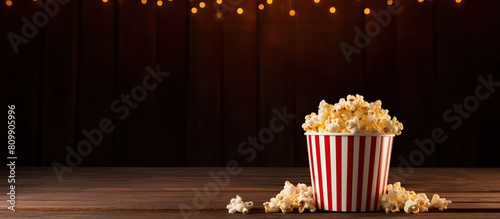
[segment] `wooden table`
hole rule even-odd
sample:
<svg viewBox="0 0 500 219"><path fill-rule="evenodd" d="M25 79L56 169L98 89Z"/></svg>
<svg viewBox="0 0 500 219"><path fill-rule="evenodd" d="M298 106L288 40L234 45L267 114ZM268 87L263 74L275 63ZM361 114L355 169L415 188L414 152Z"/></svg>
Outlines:
<svg viewBox="0 0 500 219"><path fill-rule="evenodd" d="M184 208L184 218L313 218L351 218L355 217L370 218L395 218L408 217L417 218L500 218L500 169L448 168L416 168L412 174L404 178L402 186L409 190L424 192L431 198L434 192L454 202L447 209L441 212L435 209L425 213L417 214L376 212L372 213L335 213L318 211L314 213L265 213L262 203L275 196L283 187L284 182L288 180L294 184L301 182L310 185L309 168L265 168L243 167L240 173L222 167L206 168L173 168L85 167L75 168L73 172L65 174L62 183L58 181L51 167L16 167L16 212L7 211L8 204L6 200L7 180L2 180L1 186L4 199L0 213L0 218L25 218L29 217L52 218L183 218L183 214L180 209ZM241 195L245 201L253 201L255 205L248 215L227 213L226 206L232 197ZM391 168L391 176L397 174L398 168ZM229 178L221 177L227 174Z"/></svg>

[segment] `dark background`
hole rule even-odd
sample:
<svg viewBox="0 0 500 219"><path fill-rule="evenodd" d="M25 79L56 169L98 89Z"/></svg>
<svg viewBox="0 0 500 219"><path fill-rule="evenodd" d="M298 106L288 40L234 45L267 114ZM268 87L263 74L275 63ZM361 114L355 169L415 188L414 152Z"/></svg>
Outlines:
<svg viewBox="0 0 500 219"><path fill-rule="evenodd" d="M206 7L201 9L198 1L163 1L161 8L152 0L143 5L140 0L110 1L106 3L96 0L72 0L63 5L59 3L59 9L27 44L21 44L16 55L6 35L11 32L22 36L23 16L30 20L42 9L37 2L16 0L9 6L2 0L0 7L0 67L2 124L6 124L7 105L16 104L16 152L19 166L49 166L55 161L67 165L67 145L77 150L76 144L87 139L81 131L96 129L103 118L110 118L115 128L113 132L103 135L102 143L93 147L89 155L83 156L81 166L222 166L234 159L242 166L308 166L306 144L301 125L306 115L316 110L322 98L333 104L349 94L361 94L369 101L382 100L384 106L405 125L403 133L394 140L392 166L400 165L402 158L413 162L413 166L473 167L500 166L500 146L497 133L500 129L500 87L496 87L486 100L479 100L468 116L454 129L455 122L446 122L442 115L456 104L473 103L479 76L499 82L500 62L500 2L463 0L460 4L450 0L401 1L401 14L391 16L391 22L362 49L360 54L351 54L352 62L348 64L339 46L342 41L354 46L355 30L374 20L373 16L362 14L365 6L376 12L387 9L386 1L364 0L329 1L275 0L270 6L264 1L224 1L223 20L217 19L214 1L205 1ZM147 75L146 66L155 67L171 74L122 120L109 106L123 94L129 94ZM282 112L285 106L288 113L297 115L282 131L275 133L256 151L254 160L248 153L238 153L238 145L268 126L275 114L272 109ZM442 128L448 138L428 156L414 157L421 153L414 141L428 139L435 128ZM1 139L7 139L5 125L0 134ZM256 8L261 2L266 6L262 12ZM329 14L330 6L335 6L337 13ZM244 10L242 16L235 12L239 6ZM289 9L297 11L294 17L289 16ZM199 10L196 14L190 13L193 6ZM244 151L255 150L247 144Z"/></svg>

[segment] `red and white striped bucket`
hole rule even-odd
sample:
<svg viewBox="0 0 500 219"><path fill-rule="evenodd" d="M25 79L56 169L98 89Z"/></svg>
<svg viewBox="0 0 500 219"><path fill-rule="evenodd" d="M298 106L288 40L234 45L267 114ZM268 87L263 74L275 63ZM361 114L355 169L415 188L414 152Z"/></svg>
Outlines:
<svg viewBox="0 0 500 219"><path fill-rule="evenodd" d="M316 133L306 133L308 149L311 178L311 184L314 190L314 195L318 209L329 211L346 212L366 212L379 210L379 198L383 193L387 182L389 170L393 139L394 135L388 134L338 134Z"/></svg>

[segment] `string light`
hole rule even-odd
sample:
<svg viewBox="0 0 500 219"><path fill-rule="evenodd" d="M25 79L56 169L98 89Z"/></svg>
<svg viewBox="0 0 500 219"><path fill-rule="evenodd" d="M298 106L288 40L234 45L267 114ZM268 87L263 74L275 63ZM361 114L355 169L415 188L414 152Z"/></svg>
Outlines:
<svg viewBox="0 0 500 219"><path fill-rule="evenodd" d="M421 3L425 0L418 0L419 3Z"/></svg>
<svg viewBox="0 0 500 219"><path fill-rule="evenodd" d="M393 4L393 0L388 0L387 3L387 5L392 5Z"/></svg>
<svg viewBox="0 0 500 219"><path fill-rule="evenodd" d="M321 1L319 0L314 0L314 3L319 3Z"/></svg>
<svg viewBox="0 0 500 219"><path fill-rule="evenodd" d="M12 1L10 0L6 0L5 4L8 6L12 6Z"/></svg>
<svg viewBox="0 0 500 219"><path fill-rule="evenodd" d="M107 3L109 1L107 0L102 0L102 2Z"/></svg>
<svg viewBox="0 0 500 219"><path fill-rule="evenodd" d="M199 5L200 8L205 8L206 4L204 2L200 2Z"/></svg>
<svg viewBox="0 0 500 219"><path fill-rule="evenodd" d="M267 0L267 4L269 4L269 5L273 3L273 0Z"/></svg>
<svg viewBox="0 0 500 219"><path fill-rule="evenodd" d="M329 13L333 13L332 14L336 12L336 8L334 7L330 7L329 11L331 12Z"/></svg>
<svg viewBox="0 0 500 219"><path fill-rule="evenodd" d="M237 11L238 14L243 14L243 9L242 8L238 8Z"/></svg>
<svg viewBox="0 0 500 219"><path fill-rule="evenodd" d="M158 6L162 6L163 5L163 1L162 0L158 0L157 3Z"/></svg>
<svg viewBox="0 0 500 219"><path fill-rule="evenodd" d="M296 13L295 10L294 11L293 9L289 11L289 15L291 16L295 16Z"/></svg>
<svg viewBox="0 0 500 219"><path fill-rule="evenodd" d="M365 8L364 10L364 14L368 15L369 13L370 15L370 9L369 8Z"/></svg>
<svg viewBox="0 0 500 219"><path fill-rule="evenodd" d="M221 3L222 5L222 0L216 0L216 3L220 5Z"/></svg>
<svg viewBox="0 0 500 219"><path fill-rule="evenodd" d="M143 4L146 4L147 2L147 0L141 0L142 5Z"/></svg>
<svg viewBox="0 0 500 219"><path fill-rule="evenodd" d="M263 10L264 9L264 5L263 4L259 4L258 7L259 10Z"/></svg>
<svg viewBox="0 0 500 219"><path fill-rule="evenodd" d="M197 13L197 8L195 7L194 6L191 10L192 13L195 14Z"/></svg>
<svg viewBox="0 0 500 219"><path fill-rule="evenodd" d="M461 0L455 0L456 3L461 3L463 1Z"/></svg>

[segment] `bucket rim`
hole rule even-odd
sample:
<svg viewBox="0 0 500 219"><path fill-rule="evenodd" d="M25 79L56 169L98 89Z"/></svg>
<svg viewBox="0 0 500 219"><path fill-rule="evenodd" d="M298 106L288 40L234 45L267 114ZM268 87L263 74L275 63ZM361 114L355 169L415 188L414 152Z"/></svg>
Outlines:
<svg viewBox="0 0 500 219"><path fill-rule="evenodd" d="M317 136L375 136L390 137L394 137L395 135L396 134L380 133L319 133L309 132L305 132L304 135Z"/></svg>

